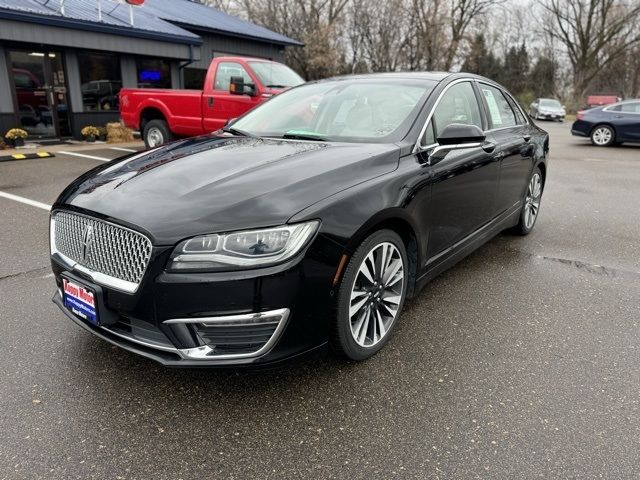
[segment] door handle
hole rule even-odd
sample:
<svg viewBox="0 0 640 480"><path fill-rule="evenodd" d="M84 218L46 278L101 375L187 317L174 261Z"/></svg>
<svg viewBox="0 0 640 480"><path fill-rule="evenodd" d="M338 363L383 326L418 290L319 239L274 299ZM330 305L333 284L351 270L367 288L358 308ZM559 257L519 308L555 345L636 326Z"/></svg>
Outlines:
<svg viewBox="0 0 640 480"><path fill-rule="evenodd" d="M482 148L485 152L489 153L493 152L497 146L498 145L494 142L490 141L486 141L482 144Z"/></svg>
<svg viewBox="0 0 640 480"><path fill-rule="evenodd" d="M208 97L208 105L209 107L213 107L214 105L214 98L212 97Z"/></svg>
<svg viewBox="0 0 640 480"><path fill-rule="evenodd" d="M529 142L531 138L531 135L529 134L525 134L523 137L523 138L525 142Z"/></svg>

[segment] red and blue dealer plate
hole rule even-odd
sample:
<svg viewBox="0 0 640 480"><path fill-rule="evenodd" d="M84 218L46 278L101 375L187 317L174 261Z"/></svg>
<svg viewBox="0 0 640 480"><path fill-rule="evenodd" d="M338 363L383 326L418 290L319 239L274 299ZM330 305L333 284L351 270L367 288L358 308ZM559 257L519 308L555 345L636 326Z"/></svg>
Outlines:
<svg viewBox="0 0 640 480"><path fill-rule="evenodd" d="M63 277L63 300L65 307L78 316L98 326L98 316L96 304L96 295L94 291L89 288L69 280Z"/></svg>

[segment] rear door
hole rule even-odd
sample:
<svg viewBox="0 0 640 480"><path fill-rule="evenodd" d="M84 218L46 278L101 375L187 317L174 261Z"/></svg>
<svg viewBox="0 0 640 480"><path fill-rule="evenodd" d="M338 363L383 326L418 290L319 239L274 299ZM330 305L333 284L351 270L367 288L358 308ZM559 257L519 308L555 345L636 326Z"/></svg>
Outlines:
<svg viewBox="0 0 640 480"><path fill-rule="evenodd" d="M620 107L619 111L612 112L614 115L613 122L617 131L617 141L630 141L635 142L640 141L640 102L631 102L627 103L623 103L615 107Z"/></svg>
<svg viewBox="0 0 640 480"><path fill-rule="evenodd" d="M429 214L430 232L427 250L427 258L433 259L443 252L474 232L493 218L495 214L499 167L490 147L487 152L483 147L476 146L451 151L439 162L429 166L432 179L432 196L427 210ZM426 149L437 145L438 134L448 125L454 123L470 124L485 128L479 101L471 81L463 81L448 88L442 96L427 127L422 143Z"/></svg>
<svg viewBox="0 0 640 480"><path fill-rule="evenodd" d="M530 143L531 137L530 127L528 122L513 100L500 89L492 85L479 82L478 86L483 100L489 123L489 128L486 133L488 139L492 140L496 145L495 156L500 162L500 177L497 198L497 208L498 214L504 212L515 206L522 200L532 166L533 156L533 148Z"/></svg>
<svg viewBox="0 0 640 480"><path fill-rule="evenodd" d="M239 117L247 111L259 104L261 99L259 95L254 96L229 94L230 78L235 76L243 77L245 83L251 83L256 84L255 80L243 65L237 62L220 62L217 66L213 82L213 90L208 90L205 86L205 91L203 95L203 123L205 132L211 132L222 128L228 120Z"/></svg>

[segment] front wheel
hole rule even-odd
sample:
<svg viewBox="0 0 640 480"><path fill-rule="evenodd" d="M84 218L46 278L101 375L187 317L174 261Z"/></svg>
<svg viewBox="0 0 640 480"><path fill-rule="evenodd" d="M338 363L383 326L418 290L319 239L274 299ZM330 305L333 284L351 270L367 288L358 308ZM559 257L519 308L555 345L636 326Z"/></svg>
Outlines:
<svg viewBox="0 0 640 480"><path fill-rule="evenodd" d="M519 223L515 228L516 233L523 235L528 235L533 229L537 220L541 203L541 199L543 190L543 183L542 174L540 168L536 167L531 177L527 187L527 192L525 197L523 206L521 211Z"/></svg>
<svg viewBox="0 0 640 480"><path fill-rule="evenodd" d="M147 148L154 148L160 146L173 140L173 136L165 120L158 119L154 119L145 124L143 131L143 138Z"/></svg>
<svg viewBox="0 0 640 480"><path fill-rule="evenodd" d="M396 233L390 230L380 230L367 237L354 253L345 270L338 296L338 306L331 330L331 344L334 350L351 360L364 360L374 355L388 342L404 304L408 281L408 263L406 249L402 240Z"/></svg>
<svg viewBox="0 0 640 480"><path fill-rule="evenodd" d="M599 125L592 130L591 137L591 141L593 145L600 146L607 146L612 145L615 141L615 133L612 127L605 125Z"/></svg>

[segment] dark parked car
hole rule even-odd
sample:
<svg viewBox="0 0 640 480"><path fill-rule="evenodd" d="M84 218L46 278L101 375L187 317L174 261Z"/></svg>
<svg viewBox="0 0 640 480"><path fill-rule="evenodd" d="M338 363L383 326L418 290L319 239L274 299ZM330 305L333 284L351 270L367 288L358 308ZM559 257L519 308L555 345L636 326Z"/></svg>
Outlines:
<svg viewBox="0 0 640 480"><path fill-rule="evenodd" d="M405 299L416 295L429 280L508 227L525 236L535 227L547 171L548 135L531 123L510 94L490 80L465 74L409 73L346 77L306 84L281 93L214 135L182 140L97 167L70 184L54 204L51 215L51 258L58 289L53 301L76 323L105 340L167 365L201 366L272 363L329 345L349 359L362 360L374 354L387 342L398 321Z"/></svg>
<svg viewBox="0 0 640 480"><path fill-rule="evenodd" d="M543 98L538 98L530 106L530 116L537 120L545 120L564 121L566 115L566 111L563 105L558 100Z"/></svg>
<svg viewBox="0 0 640 480"><path fill-rule="evenodd" d="M592 143L597 146L608 146L625 142L640 142L640 100L631 100L578 112L576 119L572 126L571 131L573 135L591 138Z"/></svg>

